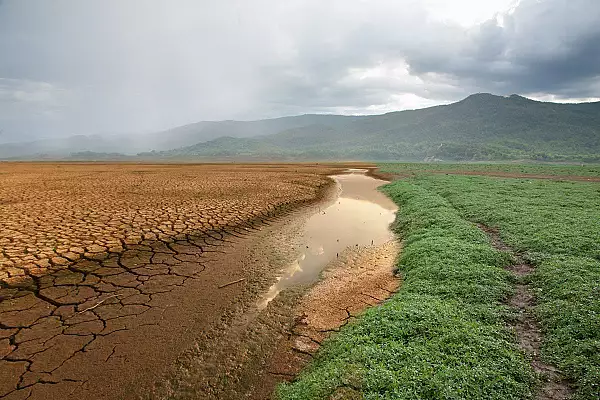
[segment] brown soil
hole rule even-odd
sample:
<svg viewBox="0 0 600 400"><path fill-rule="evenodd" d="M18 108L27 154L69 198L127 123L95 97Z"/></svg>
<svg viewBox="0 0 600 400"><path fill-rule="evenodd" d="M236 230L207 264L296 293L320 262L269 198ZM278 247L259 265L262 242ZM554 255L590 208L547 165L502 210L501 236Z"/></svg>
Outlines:
<svg viewBox="0 0 600 400"><path fill-rule="evenodd" d="M516 262L506 268L517 277L518 283L514 285L515 292L508 300L508 305L517 312L516 318L512 321L511 326L515 331L520 348L530 357L532 366L535 372L539 374L542 379L541 385L536 395L536 400L564 400L570 398L573 393L571 384L558 369L542 361L540 353L542 341L542 332L534 314L535 298L527 284L523 283L530 274L534 272L534 267L525 261L501 240L497 230L483 225L478 226L488 234L494 247L498 250L511 253Z"/></svg>
<svg viewBox="0 0 600 400"><path fill-rule="evenodd" d="M88 164L54 164L2 163L0 178L0 218L3 222L0 231L0 280L10 283L30 274L40 274L47 270L65 269L69 264L78 260L103 258L112 253L119 253L129 246L138 245L145 241L162 241L185 235L227 230L242 225L249 220L272 217L281 209L314 199L319 191L329 181L324 175L334 168L308 164L292 165L184 165Z"/></svg>
<svg viewBox="0 0 600 400"><path fill-rule="evenodd" d="M350 251L345 254L323 273L322 280L311 289L297 307L296 318L297 322L292 332L297 336L294 342L294 349L301 351L306 338L319 344L332 332L336 331L363 310L378 304L390 297L398 289L399 279L393 272L395 259L399 251L399 243L394 240L381 245Z"/></svg>
<svg viewBox="0 0 600 400"><path fill-rule="evenodd" d="M402 175L394 174L383 172L377 167L368 167L366 175L374 178L377 179L389 182L391 182L396 179L405 177L409 177L409 175Z"/></svg>
<svg viewBox="0 0 600 400"><path fill-rule="evenodd" d="M0 235L0 397L9 399L134 398L145 392L182 351L194 346L199 349L207 342L216 342L212 334L254 300L270 283L278 263L260 262L263 255L251 252L255 239L267 234L269 226L295 207L315 201L322 195L329 182L325 175L339 170L342 166L300 165L225 165L45 164L3 164L0 179L0 218L3 222ZM222 288L218 286L240 279L245 280Z"/></svg>

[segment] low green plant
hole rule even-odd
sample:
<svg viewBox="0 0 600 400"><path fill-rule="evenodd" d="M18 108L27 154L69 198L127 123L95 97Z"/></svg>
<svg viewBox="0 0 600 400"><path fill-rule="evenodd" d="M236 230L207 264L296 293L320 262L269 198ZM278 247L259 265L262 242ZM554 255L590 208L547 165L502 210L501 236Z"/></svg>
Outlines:
<svg viewBox="0 0 600 400"><path fill-rule="evenodd" d="M537 298L537 311L544 337L542 357L557 366L575 382L577 399L600 399L600 184L594 183L460 176L430 175L414 177L413 183L437 193L448 201L467 219L497 228L503 240L517 251L522 253L537 268L530 280Z"/></svg>
<svg viewBox="0 0 600 400"><path fill-rule="evenodd" d="M388 163L380 165L380 172L396 174L417 174L443 172L448 173L460 173L464 172L475 173L504 173L519 174L542 175L559 177L566 176L596 177L600 176L600 164L572 164L520 163L478 163L474 162L468 163L457 163L439 162L437 163Z"/></svg>

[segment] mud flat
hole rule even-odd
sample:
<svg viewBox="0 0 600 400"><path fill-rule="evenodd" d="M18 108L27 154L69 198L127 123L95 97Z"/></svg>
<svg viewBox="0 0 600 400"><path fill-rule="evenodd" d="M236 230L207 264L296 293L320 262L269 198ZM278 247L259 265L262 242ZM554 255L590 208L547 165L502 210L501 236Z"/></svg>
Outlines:
<svg viewBox="0 0 600 400"><path fill-rule="evenodd" d="M396 205L376 188L386 182L365 176L366 170L359 169L335 176L336 185L329 193L328 200L306 212L299 212L257 234L245 254L259 264L269 264L272 268L270 277L262 282L264 290L255 294L255 300L242 305L217 327L197 338L194 347L181 356L168 375L156 384L149 398L210 399L270 398L276 383L292 378L310 359L322 341L366 308L377 304L389 297L400 283L393 272L394 262L400 246L388 228L395 216Z"/></svg>
<svg viewBox="0 0 600 400"><path fill-rule="evenodd" d="M334 261L341 253L353 247L376 246L393 240L393 236L388 227L395 218L396 205L384 195L375 189L382 183L375 179L365 176L365 170L350 170L348 174L334 177L338 193L333 203L323 208L319 208L318 212L309 217L305 224L298 249L299 256L284 272L259 303L259 307L263 308L281 291L294 286L313 283L328 263Z"/></svg>

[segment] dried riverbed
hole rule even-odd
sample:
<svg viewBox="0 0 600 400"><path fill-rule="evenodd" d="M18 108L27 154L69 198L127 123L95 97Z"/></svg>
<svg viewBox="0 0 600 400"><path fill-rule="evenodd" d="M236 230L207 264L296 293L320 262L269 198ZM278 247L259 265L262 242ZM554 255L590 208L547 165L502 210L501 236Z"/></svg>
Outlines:
<svg viewBox="0 0 600 400"><path fill-rule="evenodd" d="M347 174L335 176L337 195L333 203L323 208L319 207L318 212L310 216L305 224L298 248L299 256L282 274L261 300L258 307L262 308L283 290L291 287L313 283L325 267L343 252L352 247L377 246L394 239L388 227L394 220L397 207L391 200L376 190L383 182L367 176L366 170L354 169Z"/></svg>
<svg viewBox="0 0 600 400"><path fill-rule="evenodd" d="M275 282L258 295L256 302L243 305L218 327L198 339L196 346L181 357L175 368L159 383L150 397L154 398L259 399L269 398L276 383L293 378L318 348L320 342L366 308L377 304L389 297L396 289L399 282L393 271L395 259L400 247L388 227L395 218L396 205L376 189L385 182L365 175L366 170L349 170L346 174L334 176L336 184L330 192L328 200L308 211L299 212L258 233L248 251L246 257L278 267L281 272L273 277Z"/></svg>

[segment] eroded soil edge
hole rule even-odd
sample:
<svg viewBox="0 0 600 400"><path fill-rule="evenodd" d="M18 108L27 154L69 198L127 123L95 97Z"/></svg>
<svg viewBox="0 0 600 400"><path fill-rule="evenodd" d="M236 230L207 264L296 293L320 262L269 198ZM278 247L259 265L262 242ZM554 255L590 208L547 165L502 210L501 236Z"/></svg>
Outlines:
<svg viewBox="0 0 600 400"><path fill-rule="evenodd" d="M366 309L380 304L395 293L400 283L400 279L394 272L395 261L400 249L400 244L394 239L382 245L351 249L344 253L324 271L322 280L310 289L295 308L293 321L278 343L267 364L266 372L249 397L256 400L269 398L276 385L285 380L292 380L311 359L318 350L323 341L346 325Z"/></svg>

